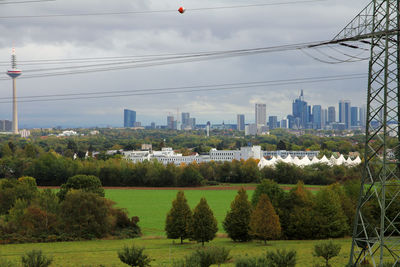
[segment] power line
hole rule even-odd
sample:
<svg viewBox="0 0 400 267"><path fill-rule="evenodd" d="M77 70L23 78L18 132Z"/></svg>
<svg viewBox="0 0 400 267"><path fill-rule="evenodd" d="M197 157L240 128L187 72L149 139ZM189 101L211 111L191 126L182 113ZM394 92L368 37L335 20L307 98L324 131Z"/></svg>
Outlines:
<svg viewBox="0 0 400 267"><path fill-rule="evenodd" d="M81 13L69 14L54 14L32 15L8 16L0 16L0 19L15 19L34 18L32 19L41 18L56 18L69 17L92 16L106 16L123 15L127 15L159 13L169 13L173 12L175 13L178 11L175 9L173 10L159 10L137 11L108 12ZM195 11L218 10L230 9L247 8L259 7L270 6L276 6L296 4L300 4L318 2L329 1L327 0L304 0L302 1L298 1L278 2L274 3L254 4L245 5L223 6L210 7L196 8L186 8L186 11ZM56 1L54 0L41 0L43 1ZM40 0L34 0L39 2Z"/></svg>
<svg viewBox="0 0 400 267"><path fill-rule="evenodd" d="M178 87L157 88L139 89L134 90L114 91L93 92L83 93L60 94L23 96L18 99L25 99L18 102L39 102L60 101L69 100L92 99L111 98L133 96L153 95L186 93L214 91L229 90L240 90L270 86L278 86L296 84L304 84L337 81L366 78L366 74L353 74L304 78L279 80L247 82L229 83L209 85L202 85ZM11 103L10 97L0 98L0 99L9 100L0 102L0 104Z"/></svg>
<svg viewBox="0 0 400 267"><path fill-rule="evenodd" d="M30 3L47 2L52 2L57 0L35 0L19 1L9 1L5 0L7 1L0 1L0 5L13 4L21 4Z"/></svg>
<svg viewBox="0 0 400 267"><path fill-rule="evenodd" d="M191 62L234 57L286 51L306 49L312 47L316 47L321 43L326 43L326 41L320 41L316 42L300 43L296 44L244 49L218 51L191 53L181 55L177 54L174 56L167 56L151 57L138 60L123 61L119 60L115 62L111 62L105 63L100 61L103 59L98 59L99 64L84 65L78 66L69 66L47 69L26 70L27 75L22 76L21 79L55 76L100 72L125 69L148 67ZM34 72L43 72L36 74L28 74ZM8 78L0 78L0 80L8 80ZM59 60L60 64L63 60ZM42 61L43 65L46 62Z"/></svg>

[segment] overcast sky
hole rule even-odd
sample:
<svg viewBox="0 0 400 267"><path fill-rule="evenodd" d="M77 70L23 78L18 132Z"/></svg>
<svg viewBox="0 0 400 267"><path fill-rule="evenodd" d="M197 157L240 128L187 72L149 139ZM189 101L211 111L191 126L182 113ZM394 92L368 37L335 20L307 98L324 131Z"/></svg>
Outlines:
<svg viewBox="0 0 400 267"><path fill-rule="evenodd" d="M138 14L109 16L7 19L0 19L0 62L9 61L11 49L15 45L18 60L102 57L164 54L262 47L331 39L367 5L369 1L353 0L329 0L320 2L246 8L197 11L189 9L195 8L281 2L272 0L243 1L223 0L216 1L174 0L57 0L53 2L0 5L0 16L86 13L157 10L173 10L184 4L188 11L182 15L177 12ZM20 127L50 127L60 125L66 127L109 126L123 126L123 108L137 110L137 120L146 125L153 121L165 126L167 113L188 112L197 119L197 123L222 123L236 123L236 114L243 113L246 117L246 123L254 122L254 103L267 103L267 116L276 115L279 120L291 113L291 104L302 88L309 104L320 104L325 108L338 105L339 99L350 99L353 106L361 106L366 100L366 79L307 84L297 84L238 90L188 93L165 95L135 96L99 99L87 99L51 102L23 102L18 105ZM291 51L161 66L85 74L17 80L18 96L25 96L68 93L129 90L229 83L262 81L360 73L367 73L367 61L341 64L328 64L317 61L300 51ZM306 51L312 55L330 61L322 53L345 59L345 55L328 48ZM11 80L0 80L0 98L12 96ZM0 119L11 119L12 104L2 103L0 107ZM356 55L361 52L337 48L344 53ZM22 71L35 68L29 65L19 64ZM8 67L0 66L4 70L3 78ZM369 56L367 51L362 56Z"/></svg>

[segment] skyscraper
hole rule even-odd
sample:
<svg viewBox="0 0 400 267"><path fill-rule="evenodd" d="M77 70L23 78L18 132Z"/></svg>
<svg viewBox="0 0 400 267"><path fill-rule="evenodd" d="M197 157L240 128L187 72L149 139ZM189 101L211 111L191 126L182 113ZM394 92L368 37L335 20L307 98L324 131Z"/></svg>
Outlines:
<svg viewBox="0 0 400 267"><path fill-rule="evenodd" d="M361 105L359 112L360 122L360 126L365 127L366 127L366 107L364 104L362 107Z"/></svg>
<svg viewBox="0 0 400 267"><path fill-rule="evenodd" d="M336 111L334 106L330 106L329 108L328 106L328 118L327 122L328 124L336 122Z"/></svg>
<svg viewBox="0 0 400 267"><path fill-rule="evenodd" d="M339 103L339 121L340 123L344 123L346 127L346 129L349 129L351 125L351 102L348 100L340 100Z"/></svg>
<svg viewBox="0 0 400 267"><path fill-rule="evenodd" d="M322 109L320 105L314 105L312 109L313 121L313 129L321 129L322 119Z"/></svg>
<svg viewBox="0 0 400 267"><path fill-rule="evenodd" d="M266 124L266 104L255 104L255 124L258 126L265 126Z"/></svg>
<svg viewBox="0 0 400 267"><path fill-rule="evenodd" d="M309 115L308 111L307 104L304 100L303 90L301 90L301 93L299 97L293 101L292 106L292 111L293 119L292 116L289 120L289 127L294 128L306 128L307 124L309 120Z"/></svg>
<svg viewBox="0 0 400 267"><path fill-rule="evenodd" d="M124 110L124 127L134 127L134 125L136 121L136 111L125 109Z"/></svg>
<svg viewBox="0 0 400 267"><path fill-rule="evenodd" d="M183 128L189 125L189 123L190 113L183 113L181 114L182 120L182 124Z"/></svg>
<svg viewBox="0 0 400 267"><path fill-rule="evenodd" d="M269 116L269 129L272 130L278 128L278 125L277 116Z"/></svg>
<svg viewBox="0 0 400 267"><path fill-rule="evenodd" d="M328 110L326 109L322 109L321 118L321 128L324 129L327 124L328 116Z"/></svg>
<svg viewBox="0 0 400 267"><path fill-rule="evenodd" d="M169 129L173 129L171 130L175 129L176 125L175 121L174 120L174 116L170 115L168 116L167 117L167 128Z"/></svg>
<svg viewBox="0 0 400 267"><path fill-rule="evenodd" d="M351 126L358 126L359 118L358 120L359 116L358 113L359 109L358 107L351 107Z"/></svg>
<svg viewBox="0 0 400 267"><path fill-rule="evenodd" d="M244 131L245 129L245 115L243 114L238 114L237 117L237 130L240 131Z"/></svg>

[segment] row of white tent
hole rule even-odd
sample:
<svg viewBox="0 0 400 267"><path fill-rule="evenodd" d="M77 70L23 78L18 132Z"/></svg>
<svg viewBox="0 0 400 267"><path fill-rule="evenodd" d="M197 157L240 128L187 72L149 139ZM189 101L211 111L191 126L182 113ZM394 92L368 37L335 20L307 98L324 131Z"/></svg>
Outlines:
<svg viewBox="0 0 400 267"><path fill-rule="evenodd" d="M274 167L277 163L281 162L289 164L293 164L300 167L303 167L314 164L326 164L330 166L341 165L352 167L361 164L361 160L359 156L353 160L349 157L346 160L342 154L339 158L335 158L333 155L328 159L325 155L320 159L314 157L311 161L307 155L300 160L297 156L293 158L290 155L285 158L279 157L281 156L276 157L272 157L272 159L268 160L263 157L257 166L261 169L265 167Z"/></svg>

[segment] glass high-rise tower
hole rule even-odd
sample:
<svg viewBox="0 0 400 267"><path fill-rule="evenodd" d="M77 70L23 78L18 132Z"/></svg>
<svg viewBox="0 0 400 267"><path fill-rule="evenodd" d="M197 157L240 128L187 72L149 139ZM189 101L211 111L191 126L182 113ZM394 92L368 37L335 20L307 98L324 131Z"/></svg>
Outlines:
<svg viewBox="0 0 400 267"><path fill-rule="evenodd" d="M136 111L125 109L124 110L124 127L134 127L134 125L136 121Z"/></svg>

